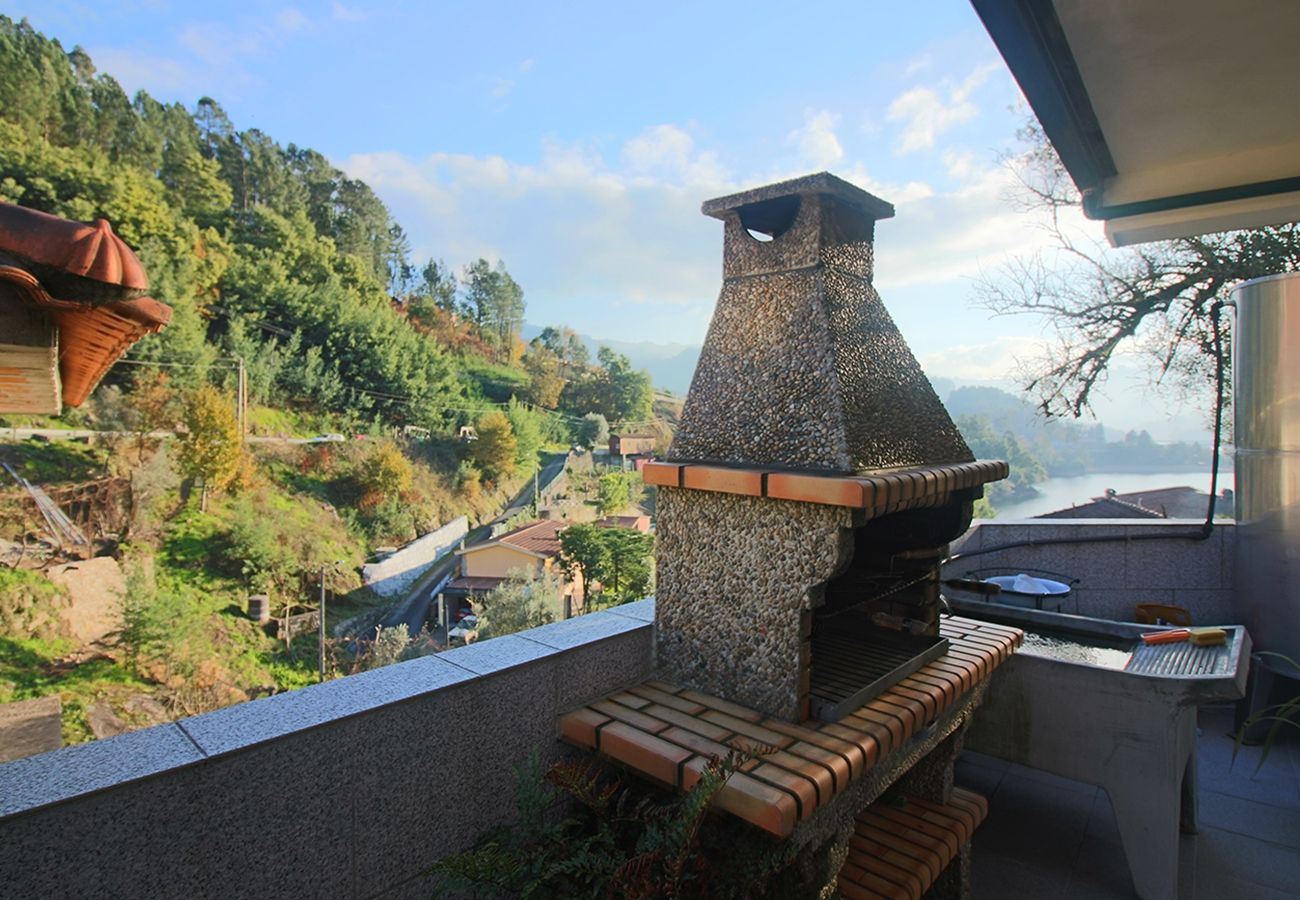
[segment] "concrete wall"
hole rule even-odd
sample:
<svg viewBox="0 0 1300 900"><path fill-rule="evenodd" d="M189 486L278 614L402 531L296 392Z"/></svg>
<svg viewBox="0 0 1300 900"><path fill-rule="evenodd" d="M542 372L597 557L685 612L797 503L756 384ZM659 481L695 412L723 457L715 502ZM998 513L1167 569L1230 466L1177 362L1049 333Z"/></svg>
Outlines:
<svg viewBox="0 0 1300 900"><path fill-rule="evenodd" d="M362 568L363 583L369 588L384 597L397 597L407 592L431 566L453 549L456 544L468 533L468 519L462 516L413 541L379 562L367 564Z"/></svg>
<svg viewBox="0 0 1300 900"><path fill-rule="evenodd" d="M149 897L220 896L428 897L431 881L420 873L433 862L468 846L481 830L509 819L514 810L512 769L537 747L544 765L570 754L556 738L558 714L648 677L653 667L653 600L647 600L133 733L0 765L0 897L109 896Z"/></svg>
<svg viewBox="0 0 1300 900"><path fill-rule="evenodd" d="M943 567L944 578L961 577L973 571L995 567L1010 575L1027 567L1058 572L1081 580L1061 611L1133 622L1135 605L1144 601L1188 607L1196 624L1228 624L1238 621L1233 596L1236 535L1233 522L1217 523L1209 540L1195 542L1179 536L1200 533L1200 520L1133 520L1129 519L1071 520L1028 519L980 523L951 547L954 554L965 554L1027 540L1044 543L967 557ZM1115 542L1066 544L1046 543L1054 540L1114 536Z"/></svg>

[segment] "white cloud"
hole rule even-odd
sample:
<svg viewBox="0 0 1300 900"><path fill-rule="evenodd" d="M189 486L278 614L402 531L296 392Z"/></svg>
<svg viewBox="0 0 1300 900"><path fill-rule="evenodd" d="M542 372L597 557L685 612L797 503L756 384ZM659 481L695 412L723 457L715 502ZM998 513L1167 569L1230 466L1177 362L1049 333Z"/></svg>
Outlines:
<svg viewBox="0 0 1300 900"><path fill-rule="evenodd" d="M366 181L379 193L411 236L418 261L433 255L459 266L480 256L503 259L526 289L530 321L581 323L586 331L626 339L701 341L720 282L721 231L716 222L699 214L699 203L711 197L807 173L807 162L736 173L728 169L691 124L663 123L646 128L613 149L596 144L544 143L537 163L525 164L500 157L438 153L418 159L394 153L360 153L338 163L348 174ZM890 182L844 153L833 169L838 175L895 204L898 216L876 228L876 281L901 328L918 349L929 350L958 338L972 344L991 338L1000 326L969 304L972 280L1009 258L1045 245L1047 239L1030 218L1012 211L1003 200L1012 178L1001 166L955 150L944 161L958 187L943 189L921 178ZM795 133L818 131L820 111L813 111Z"/></svg>
<svg viewBox="0 0 1300 900"><path fill-rule="evenodd" d="M535 65L535 60L531 58L528 58L521 61L518 66L518 72L521 74L525 74L532 70Z"/></svg>
<svg viewBox="0 0 1300 900"><path fill-rule="evenodd" d="M367 14L362 10L355 7L349 7L339 2L333 2L331 6L331 18L337 21L354 23L365 20Z"/></svg>
<svg viewBox="0 0 1300 900"><path fill-rule="evenodd" d="M904 77L908 77L931 68L933 64L933 56L929 53L923 53L908 61L904 70Z"/></svg>
<svg viewBox="0 0 1300 900"><path fill-rule="evenodd" d="M276 25L285 32L292 32L300 30L310 25L309 19L300 11L295 8L290 7L282 10L276 15Z"/></svg>
<svg viewBox="0 0 1300 900"><path fill-rule="evenodd" d="M978 67L958 85L946 84L939 88L921 87L912 88L896 98L890 105L887 114L888 121L904 123L899 145L900 152L904 153L933 148L937 136L957 125L975 118L979 113L979 108L970 98L972 93L986 81L989 76L1001 68L1000 64L990 63Z"/></svg>
<svg viewBox="0 0 1300 900"><path fill-rule="evenodd" d="M661 124L646 129L623 144L621 156L628 173L635 182L646 183L661 182L678 186L695 185L721 185L729 180L713 152L697 152L694 139L685 129L673 124Z"/></svg>
<svg viewBox="0 0 1300 900"><path fill-rule="evenodd" d="M1045 349L1045 341L1040 337L1029 335L1002 335L991 340L973 344L959 344L919 354L918 359L927 375L967 381L988 382L1014 381L1023 361L1042 355Z"/></svg>
<svg viewBox="0 0 1300 900"><path fill-rule="evenodd" d="M808 110L805 114L805 121L803 126L790 132L787 136L787 143L794 145L800 154L801 161L814 168L824 169L840 161L844 156L844 150L835 133L838 117L826 110Z"/></svg>
<svg viewBox="0 0 1300 900"><path fill-rule="evenodd" d="M649 337L655 335L695 340L702 336L718 289L721 234L717 223L699 215L700 200L732 190L712 154L698 151L689 133L675 124L650 127L624 144L614 166L586 147L550 143L544 146L540 163L529 166L500 158L436 153L417 160L395 153L357 154L338 163L350 175L368 182L385 201L412 237L414 258L439 257L458 267L480 256L503 259L527 292L530 321L580 324L590 333ZM639 324L628 330L629 309L634 309Z"/></svg>

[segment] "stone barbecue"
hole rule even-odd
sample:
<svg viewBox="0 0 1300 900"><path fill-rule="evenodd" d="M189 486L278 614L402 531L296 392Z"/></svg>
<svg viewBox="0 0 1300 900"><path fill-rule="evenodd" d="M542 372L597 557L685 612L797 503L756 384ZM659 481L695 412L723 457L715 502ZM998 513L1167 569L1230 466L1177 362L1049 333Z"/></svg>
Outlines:
<svg viewBox="0 0 1300 900"><path fill-rule="evenodd" d="M647 481L658 485L657 659L662 679L728 699L793 723L836 714L828 694L861 706L850 682L856 665L868 683L891 671L898 678L908 675L907 658L923 661L943 652L938 635L938 566L950 541L966 531L983 484L1006 476L1005 463L976 461L872 286L874 222L894 215L892 205L832 175L823 173L707 201L702 210L724 221L723 286L668 459L646 467ZM873 656L895 658L899 665L873 665Z"/></svg>
<svg viewBox="0 0 1300 900"><path fill-rule="evenodd" d="M689 790L710 763L736 749L754 756L728 777L713 805L798 856L796 883L772 885L770 896L963 897L969 884L970 835L988 811L983 799L953 789L952 760L991 676L1023 639L1018 630L940 614L939 565L950 541L965 532L985 483L1007 476L1006 462L975 460L872 287L874 224L894 214L890 204L825 172L706 202L704 212L724 220L723 286L674 441L665 459L644 466L645 482L657 486L656 678L612 693L560 716L560 736L666 787Z"/></svg>

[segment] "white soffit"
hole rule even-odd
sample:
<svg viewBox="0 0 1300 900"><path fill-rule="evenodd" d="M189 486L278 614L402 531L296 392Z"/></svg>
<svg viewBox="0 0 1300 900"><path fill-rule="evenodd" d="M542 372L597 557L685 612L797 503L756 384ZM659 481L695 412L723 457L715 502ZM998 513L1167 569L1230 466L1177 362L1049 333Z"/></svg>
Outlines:
<svg viewBox="0 0 1300 900"><path fill-rule="evenodd" d="M1296 84L1297 56L1300 52L1300 3L1293 0L1178 0L971 0L1086 198L1088 215L1104 220L1112 243L1125 244L1300 220L1300 90Z"/></svg>

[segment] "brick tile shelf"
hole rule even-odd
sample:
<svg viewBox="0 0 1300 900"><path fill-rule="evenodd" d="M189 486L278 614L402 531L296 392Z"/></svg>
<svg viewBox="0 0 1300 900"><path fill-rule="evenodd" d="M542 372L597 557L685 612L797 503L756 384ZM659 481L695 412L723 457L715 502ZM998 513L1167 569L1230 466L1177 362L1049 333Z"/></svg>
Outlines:
<svg viewBox="0 0 1300 900"><path fill-rule="evenodd" d="M837 889L847 900L920 900L961 853L988 812L987 800L972 792L954 787L950 802L943 804L912 798L896 804L882 801L869 806L856 817L846 862L838 875Z"/></svg>
<svg viewBox="0 0 1300 900"><path fill-rule="evenodd" d="M1009 472L1008 463L997 460L978 460L966 463L909 467L849 475L783 471L774 469L676 462L654 461L645 464L643 475L646 485L675 487L863 509L877 516L914 508L941 505L956 491L977 489L987 483L1006 478Z"/></svg>
<svg viewBox="0 0 1300 900"><path fill-rule="evenodd" d="M578 747L593 750L657 782L686 789L695 784L711 756L724 756L730 749L763 746L774 751L750 761L734 774L715 799L718 807L776 836L788 837L800 823L906 744L991 674L1020 644L1023 634L1017 629L945 615L941 620L941 634L950 641L948 652L838 722L795 725L709 695L656 681L647 681L566 714L559 719L561 737Z"/></svg>

